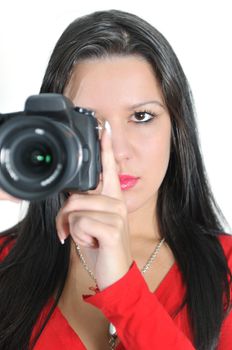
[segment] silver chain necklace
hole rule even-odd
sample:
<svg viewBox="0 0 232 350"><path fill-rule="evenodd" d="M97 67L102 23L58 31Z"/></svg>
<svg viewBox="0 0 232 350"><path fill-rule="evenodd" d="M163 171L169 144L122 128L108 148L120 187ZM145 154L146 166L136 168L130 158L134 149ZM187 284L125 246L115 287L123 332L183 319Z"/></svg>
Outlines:
<svg viewBox="0 0 232 350"><path fill-rule="evenodd" d="M144 274L150 267L153 262L157 256L161 247L165 240L164 238L156 245L154 250L144 266L141 270L141 273ZM88 266L82 253L79 245L77 243L76 246L77 252L78 254L81 262L84 268L92 279L93 279L97 287L97 281L93 273ZM116 329L112 323L110 323L109 326L109 335L110 337L109 342L110 350L114 350L116 346L117 338L117 333Z"/></svg>

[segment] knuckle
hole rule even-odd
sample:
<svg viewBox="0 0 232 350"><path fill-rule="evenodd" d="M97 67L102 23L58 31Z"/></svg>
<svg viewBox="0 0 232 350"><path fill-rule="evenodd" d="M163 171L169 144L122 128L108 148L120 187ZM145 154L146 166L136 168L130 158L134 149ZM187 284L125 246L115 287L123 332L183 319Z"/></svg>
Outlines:
<svg viewBox="0 0 232 350"><path fill-rule="evenodd" d="M121 216L117 216L116 221L116 225L117 229L121 231L122 230L124 229L124 221L122 217Z"/></svg>
<svg viewBox="0 0 232 350"><path fill-rule="evenodd" d="M112 229L111 236L112 241L117 242L119 242L121 239L121 235L118 229L116 228L114 229Z"/></svg>
<svg viewBox="0 0 232 350"><path fill-rule="evenodd" d="M88 218L83 216L80 217L79 218L78 216L76 221L78 222L79 226L84 228L84 226L85 228L88 222Z"/></svg>
<svg viewBox="0 0 232 350"><path fill-rule="evenodd" d="M76 229L77 227L83 229L87 226L88 222L88 218L83 216L79 216L77 213L73 212L74 213L71 213L69 217L69 221L70 225L74 226Z"/></svg>

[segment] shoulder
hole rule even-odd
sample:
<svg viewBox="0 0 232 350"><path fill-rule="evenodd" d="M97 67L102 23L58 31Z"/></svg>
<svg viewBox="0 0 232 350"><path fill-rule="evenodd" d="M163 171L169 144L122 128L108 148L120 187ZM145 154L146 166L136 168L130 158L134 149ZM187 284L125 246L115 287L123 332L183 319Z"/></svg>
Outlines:
<svg viewBox="0 0 232 350"><path fill-rule="evenodd" d="M232 272L232 235L228 234L220 234L218 237L220 243L222 247L226 258L229 266Z"/></svg>

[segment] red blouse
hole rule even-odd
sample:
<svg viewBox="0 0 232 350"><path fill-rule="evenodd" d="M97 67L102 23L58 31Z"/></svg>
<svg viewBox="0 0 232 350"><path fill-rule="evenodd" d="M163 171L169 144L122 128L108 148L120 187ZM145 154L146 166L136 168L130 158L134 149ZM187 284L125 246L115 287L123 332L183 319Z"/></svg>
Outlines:
<svg viewBox="0 0 232 350"><path fill-rule="evenodd" d="M186 306L175 316L175 312L182 302L185 294L185 287L178 267L176 263L171 268L154 293L150 292L144 279L136 264L135 262L125 276L108 288L91 296L83 296L85 302L89 303L100 309L108 319L116 327L118 335L121 341L115 350L149 350L154 349L171 350L191 350L195 349L192 343L192 334L188 318ZM71 327L57 306L42 333L34 348L36 350L84 350L86 348L79 337ZM218 350L232 350L232 312L229 313L222 326ZM220 235L220 240L223 247L231 270L232 270L232 237L224 235ZM51 305L51 300L43 311L37 325L38 326Z"/></svg>

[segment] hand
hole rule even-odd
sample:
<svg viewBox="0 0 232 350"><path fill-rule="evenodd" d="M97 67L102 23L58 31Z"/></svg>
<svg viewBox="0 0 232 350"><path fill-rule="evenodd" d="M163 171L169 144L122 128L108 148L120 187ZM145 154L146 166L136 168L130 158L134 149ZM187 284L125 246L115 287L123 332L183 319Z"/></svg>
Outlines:
<svg viewBox="0 0 232 350"><path fill-rule="evenodd" d="M0 200L7 200L9 201L20 202L20 199L16 198L12 196L0 189Z"/></svg>
<svg viewBox="0 0 232 350"><path fill-rule="evenodd" d="M132 263L129 238L127 216L127 209L122 195L112 148L111 138L108 132L104 130L101 143L102 149L101 154L102 158L103 174L102 180L96 190L83 194L72 194L65 203L58 215L56 221L56 225L59 238L62 242L70 234L74 242L79 245L84 253L88 265L96 278L99 290L104 289L123 277L129 269Z"/></svg>

